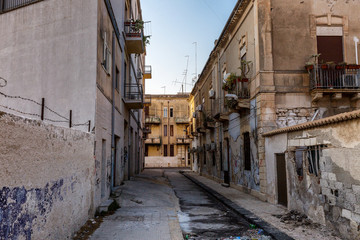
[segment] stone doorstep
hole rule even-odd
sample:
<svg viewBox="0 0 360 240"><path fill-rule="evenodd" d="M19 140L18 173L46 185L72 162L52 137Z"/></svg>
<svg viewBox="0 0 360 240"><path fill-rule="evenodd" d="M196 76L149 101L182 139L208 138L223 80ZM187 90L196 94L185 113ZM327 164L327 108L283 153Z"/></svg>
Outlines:
<svg viewBox="0 0 360 240"><path fill-rule="evenodd" d="M107 212L109 207L112 203L114 201L111 199L110 199L103 201L98 207L98 211L99 213L103 212Z"/></svg>

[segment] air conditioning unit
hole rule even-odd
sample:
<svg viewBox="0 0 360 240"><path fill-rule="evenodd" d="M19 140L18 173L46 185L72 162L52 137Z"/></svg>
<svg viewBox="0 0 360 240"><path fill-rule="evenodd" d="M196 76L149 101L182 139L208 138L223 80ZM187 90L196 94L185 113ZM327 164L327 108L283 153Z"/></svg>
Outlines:
<svg viewBox="0 0 360 240"><path fill-rule="evenodd" d="M142 79L143 78L143 74L141 70L138 70L137 73L137 79Z"/></svg>
<svg viewBox="0 0 360 240"><path fill-rule="evenodd" d="M202 105L198 105L196 108L197 111L201 112L202 110Z"/></svg>
<svg viewBox="0 0 360 240"><path fill-rule="evenodd" d="M210 91L209 89L209 98L211 99L215 99L215 92L212 88Z"/></svg>
<svg viewBox="0 0 360 240"><path fill-rule="evenodd" d="M211 149L211 145L210 144L206 144L205 147L206 151L210 151Z"/></svg>

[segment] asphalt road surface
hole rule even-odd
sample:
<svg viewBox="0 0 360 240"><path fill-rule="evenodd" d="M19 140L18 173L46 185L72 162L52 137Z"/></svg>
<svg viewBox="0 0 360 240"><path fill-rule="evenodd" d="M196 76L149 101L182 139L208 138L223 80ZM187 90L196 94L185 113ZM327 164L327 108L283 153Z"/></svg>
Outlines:
<svg viewBox="0 0 360 240"><path fill-rule="evenodd" d="M201 188L184 176L177 170L165 170L165 174L174 190L176 195L179 199L180 207L178 214L180 225L184 235L188 234L191 239L223 239L232 236L248 236L254 233L255 230L251 229L250 223L233 212L211 196Z"/></svg>

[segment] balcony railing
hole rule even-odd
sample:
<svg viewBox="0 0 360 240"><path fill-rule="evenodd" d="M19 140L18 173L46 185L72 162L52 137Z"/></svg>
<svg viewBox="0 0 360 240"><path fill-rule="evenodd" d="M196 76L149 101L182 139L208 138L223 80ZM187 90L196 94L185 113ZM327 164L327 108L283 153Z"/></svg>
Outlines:
<svg viewBox="0 0 360 240"><path fill-rule="evenodd" d="M176 144L181 145L186 145L191 143L191 139L185 136L177 136L176 140Z"/></svg>
<svg viewBox="0 0 360 240"><path fill-rule="evenodd" d="M321 65L308 66L307 69L309 73L310 79L310 86L311 90L316 90L337 91L342 89L348 91L358 91L360 86L360 65L346 65L331 66L323 64Z"/></svg>
<svg viewBox="0 0 360 240"><path fill-rule="evenodd" d="M2 13L13 10L18 8L23 7L27 5L41 1L43 0L0 0L0 13Z"/></svg>
<svg viewBox="0 0 360 240"><path fill-rule="evenodd" d="M161 122L161 121L160 117L156 116L146 116L145 121L146 124L160 124Z"/></svg>
<svg viewBox="0 0 360 240"><path fill-rule="evenodd" d="M143 99L143 94L142 85L138 84L125 84L125 97L124 99L125 103L129 108L134 109L142 109L144 104Z"/></svg>
<svg viewBox="0 0 360 240"><path fill-rule="evenodd" d="M135 53L140 54L145 52L144 38L143 31L143 27L139 26L139 24L135 21L125 21L124 24L124 28L125 32L127 49L128 49L129 53Z"/></svg>
<svg viewBox="0 0 360 240"><path fill-rule="evenodd" d="M175 120L176 123L179 124L189 124L189 118L187 117L176 117Z"/></svg>
<svg viewBox="0 0 360 240"><path fill-rule="evenodd" d="M153 137L145 139L145 144L154 145L161 145L161 137Z"/></svg>
<svg viewBox="0 0 360 240"><path fill-rule="evenodd" d="M152 67L150 65L146 65L144 71L144 78L147 79L151 79L152 77Z"/></svg>

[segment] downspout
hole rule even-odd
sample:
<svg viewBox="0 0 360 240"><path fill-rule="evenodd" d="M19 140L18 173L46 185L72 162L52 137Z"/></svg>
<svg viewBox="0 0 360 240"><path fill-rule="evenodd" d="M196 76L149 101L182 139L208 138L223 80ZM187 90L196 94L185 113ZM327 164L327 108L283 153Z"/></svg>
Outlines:
<svg viewBox="0 0 360 240"><path fill-rule="evenodd" d="M115 33L113 30L112 39L112 103L111 122L111 182L110 186L111 192L113 192L114 184L114 161L115 155L114 157L115 151L115 142L114 127L115 121L114 117L115 111L115 86L116 76L115 57Z"/></svg>
<svg viewBox="0 0 360 240"><path fill-rule="evenodd" d="M170 114L169 101L168 101L167 116L168 122L167 129L168 127L167 132L168 140L167 149L168 157L170 154Z"/></svg>
<svg viewBox="0 0 360 240"><path fill-rule="evenodd" d="M219 96L219 103L218 101L219 107L218 105L220 114L221 116L222 108L221 99L224 99L222 98L223 93L221 90L222 80L221 71L220 56L220 52L218 52L218 77L219 81L218 90L220 94L218 94ZM219 122L220 125L219 138L221 142L220 143L221 149L220 147L220 152L221 164L222 164L221 168L224 172L225 169L223 167L223 153L222 149L223 143L223 123L221 122Z"/></svg>
<svg viewBox="0 0 360 240"><path fill-rule="evenodd" d="M356 61L356 65L358 65L358 47L357 46L359 42L359 39L356 37L354 37L355 47L355 51Z"/></svg>
<svg viewBox="0 0 360 240"><path fill-rule="evenodd" d="M131 169L130 165L131 155L132 153L130 151L130 145L131 147L130 139L132 139L132 137L130 137L131 133L131 109L129 110L128 125L129 123L128 132L128 180L130 180L130 169Z"/></svg>

